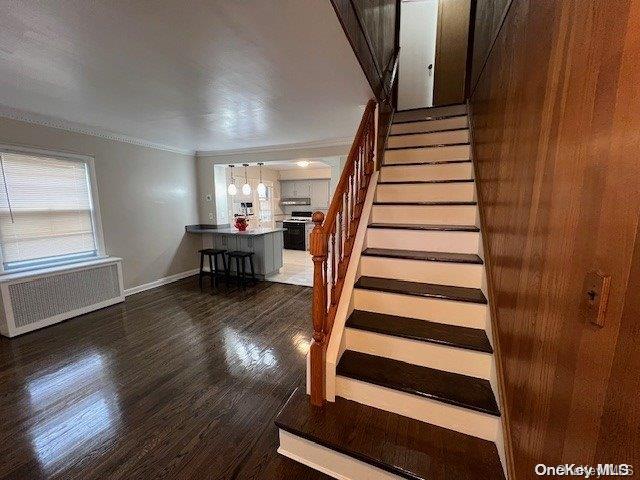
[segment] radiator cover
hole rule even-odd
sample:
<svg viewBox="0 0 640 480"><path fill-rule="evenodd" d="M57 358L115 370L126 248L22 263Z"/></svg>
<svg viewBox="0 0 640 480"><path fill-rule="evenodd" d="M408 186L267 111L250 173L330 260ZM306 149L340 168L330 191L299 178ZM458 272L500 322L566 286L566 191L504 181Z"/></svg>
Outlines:
<svg viewBox="0 0 640 480"><path fill-rule="evenodd" d="M124 297L122 278L122 260L114 257L97 261L31 273L8 275L0 279L0 288L2 300L2 320L0 324L0 334L10 337L50 325L81 314L123 301Z"/></svg>

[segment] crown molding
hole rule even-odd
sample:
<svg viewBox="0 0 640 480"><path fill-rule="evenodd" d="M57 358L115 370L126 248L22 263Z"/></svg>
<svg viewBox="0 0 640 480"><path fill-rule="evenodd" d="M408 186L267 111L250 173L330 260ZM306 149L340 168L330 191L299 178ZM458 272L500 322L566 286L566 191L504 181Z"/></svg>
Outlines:
<svg viewBox="0 0 640 480"><path fill-rule="evenodd" d="M35 125L48 127L80 134L88 135L104 139L126 143L142 147L151 148L186 155L195 155L195 151L154 143L138 138L116 133L97 127L90 126L75 122L59 119L45 115L25 111L6 106L0 105L0 117L23 122Z"/></svg>
<svg viewBox="0 0 640 480"><path fill-rule="evenodd" d="M353 142L353 138L345 137L310 142L282 144L276 145L225 150L199 151L195 152L196 156L207 157L212 157L242 154L253 154L270 153L282 151L331 147L339 147L349 145Z"/></svg>

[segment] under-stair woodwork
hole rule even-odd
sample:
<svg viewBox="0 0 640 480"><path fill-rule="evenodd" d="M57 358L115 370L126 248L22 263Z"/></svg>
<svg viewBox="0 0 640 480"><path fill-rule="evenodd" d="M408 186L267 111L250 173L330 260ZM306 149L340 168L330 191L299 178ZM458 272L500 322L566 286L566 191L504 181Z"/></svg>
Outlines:
<svg viewBox="0 0 640 480"><path fill-rule="evenodd" d="M313 249L319 288L314 290L325 323L313 322L324 330L318 336L314 330L314 346L339 343L324 360L333 367L317 372L318 352L310 354L311 405L303 393L296 391L278 418L282 453L333 476L342 479L379 478L448 479L453 478L504 479L501 449L501 413L496 395L494 351L490 335L490 319L473 170L465 105L398 113L395 117L375 189L367 198L366 211L358 210L356 216L369 219L365 229L360 229L357 255L348 254L342 265L343 272L350 260L354 262L349 278L350 304L342 308L338 320L331 302L338 297L325 294L332 286L334 267L327 268L327 230L320 230L325 247ZM317 402L313 396L326 387L335 402ZM419 437L411 437L412 448L405 448L408 432L423 432ZM482 450L483 455L476 466L465 462ZM399 433L395 422L402 422L408 431ZM463 452L448 441L458 439ZM478 452L465 451L471 441ZM399 448L404 454L400 459L394 455ZM313 385L317 381L326 382L320 387Z"/></svg>

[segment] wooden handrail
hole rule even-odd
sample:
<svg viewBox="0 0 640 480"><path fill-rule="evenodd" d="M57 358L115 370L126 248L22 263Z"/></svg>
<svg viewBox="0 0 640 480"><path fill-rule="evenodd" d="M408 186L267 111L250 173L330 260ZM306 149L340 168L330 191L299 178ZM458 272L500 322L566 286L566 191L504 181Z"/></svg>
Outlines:
<svg viewBox="0 0 640 480"><path fill-rule="evenodd" d="M325 404L325 355L351 254L370 178L374 170L376 125L375 118L376 100L370 100L366 107L342 173L326 215L321 212L314 212L312 219L315 225L310 237L310 250L314 265L312 317L313 327L313 338L310 348L310 377L311 403L319 407Z"/></svg>

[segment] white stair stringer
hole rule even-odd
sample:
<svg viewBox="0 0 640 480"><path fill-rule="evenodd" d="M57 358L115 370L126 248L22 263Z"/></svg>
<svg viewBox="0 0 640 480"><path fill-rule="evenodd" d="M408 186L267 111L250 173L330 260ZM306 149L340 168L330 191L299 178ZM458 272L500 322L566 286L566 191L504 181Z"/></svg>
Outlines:
<svg viewBox="0 0 640 480"><path fill-rule="evenodd" d="M491 441L495 441L500 427L500 418L486 413L460 407L424 397L396 390L338 375L336 379L336 393L340 397L409 417L421 421Z"/></svg>

